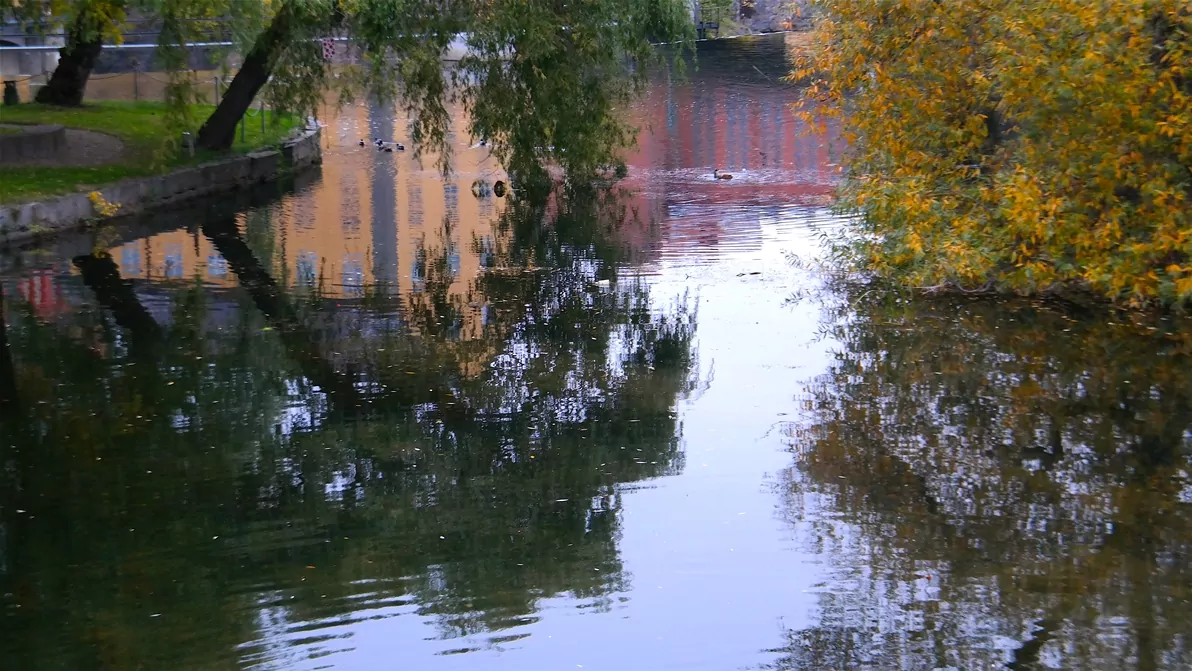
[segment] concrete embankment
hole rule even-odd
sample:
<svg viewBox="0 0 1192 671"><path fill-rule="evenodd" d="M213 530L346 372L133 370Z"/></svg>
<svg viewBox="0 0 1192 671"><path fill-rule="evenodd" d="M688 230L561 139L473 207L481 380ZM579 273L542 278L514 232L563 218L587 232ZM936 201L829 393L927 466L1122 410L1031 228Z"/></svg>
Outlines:
<svg viewBox="0 0 1192 671"><path fill-rule="evenodd" d="M280 177L321 163L320 130L310 129L285 142L277 149L269 149L186 167L162 175L124 180L89 192L79 192L40 200L0 205L0 244L19 243L33 238L73 230L104 220L174 206L189 200L224 192L233 191L276 180Z"/></svg>

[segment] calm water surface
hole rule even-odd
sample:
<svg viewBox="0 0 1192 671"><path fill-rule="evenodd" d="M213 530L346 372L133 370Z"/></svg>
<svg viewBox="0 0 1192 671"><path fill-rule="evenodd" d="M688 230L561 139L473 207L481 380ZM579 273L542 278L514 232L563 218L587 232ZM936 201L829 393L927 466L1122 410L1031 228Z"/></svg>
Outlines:
<svg viewBox="0 0 1192 671"><path fill-rule="evenodd" d="M458 174L445 182L410 157L356 147L358 137L404 137L404 115L361 106L327 118L325 166L280 194L275 188L9 254L0 259L5 355L0 357L0 659L12 669L728 669L1192 669L1189 552L1192 541L1192 330L1189 325L1026 303L901 302L870 292L831 288L792 264L840 226L823 206L836 178L837 133L831 125L809 133L788 110L783 37L720 42L700 48L701 68L685 81L661 79L633 112L644 133L628 178L613 191L563 187L546 199L475 198L471 182L503 175L462 130L456 140ZM728 184L710 178L714 166L736 174Z"/></svg>

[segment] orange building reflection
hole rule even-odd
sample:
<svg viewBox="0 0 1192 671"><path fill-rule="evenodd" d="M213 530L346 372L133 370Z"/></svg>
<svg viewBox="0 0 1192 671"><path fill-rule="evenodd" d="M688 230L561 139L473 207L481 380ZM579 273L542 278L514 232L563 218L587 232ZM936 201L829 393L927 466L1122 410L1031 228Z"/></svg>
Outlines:
<svg viewBox="0 0 1192 671"><path fill-rule="evenodd" d="M497 162L464 131L468 123L462 107L452 109L455 132L449 134L455 173L444 181L430 156L418 162L411 152L379 152L370 144L373 137L399 141L412 148L405 111L376 105L356 105L324 117L322 178L270 207L240 214L240 229L279 285L342 300L380 294L409 298L423 291L431 268L440 282L446 274L447 294L468 303L484 303L474 292L475 280L493 256L494 226L504 207L503 199L473 196L473 181L507 179ZM842 142L834 119L808 125L791 107L800 93L761 74L753 80L742 79L739 67L717 71L710 59L686 82L660 77L631 111L632 122L641 129L636 146L626 156L631 169L623 185L630 194L618 236L633 262L760 236L760 223L787 208L823 205L838 181L837 164ZM202 282L218 286L234 286L237 280L212 244L197 231L176 230L153 235L110 250L124 277L157 282ZM478 332L481 310L470 310L463 337ZM733 181L712 179L714 167L734 173Z"/></svg>
<svg viewBox="0 0 1192 671"><path fill-rule="evenodd" d="M374 106L349 107L324 121L322 178L266 210L248 212L239 216L242 232L254 226L272 230L274 255L267 263L276 281L290 288L316 290L325 297L353 298L375 291L405 295L421 291L427 254L446 254L451 281L448 293L464 295L483 264L485 256L471 252L474 247L491 247L492 226L503 208L503 201L491 196L478 198L471 193L474 180L507 179L486 148L474 147L463 132L449 135L454 151L454 174L445 181L434 166L434 156L416 160L412 150L392 153L377 151L370 141L379 136L411 147L404 114ZM153 281L199 281L220 286L234 286L237 280L209 240L196 232L177 230L156 234L109 250L125 278ZM463 110L454 109L454 128L465 128Z"/></svg>

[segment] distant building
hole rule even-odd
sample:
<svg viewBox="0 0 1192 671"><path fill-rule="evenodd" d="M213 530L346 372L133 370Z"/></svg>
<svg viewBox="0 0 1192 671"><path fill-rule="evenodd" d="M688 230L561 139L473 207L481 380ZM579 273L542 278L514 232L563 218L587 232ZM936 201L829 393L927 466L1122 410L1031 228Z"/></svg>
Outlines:
<svg viewBox="0 0 1192 671"><path fill-rule="evenodd" d="M762 33L804 29L810 26L810 0L732 0L722 16L719 11L704 6L703 0L691 0L692 17L696 20L702 19L709 22L717 21L724 22L730 19L750 33Z"/></svg>
<svg viewBox="0 0 1192 671"><path fill-rule="evenodd" d="M15 80L40 75L53 71L57 64L59 54L56 49L21 50L15 47L60 47L64 42L60 36L41 36L10 18L0 19L0 47L4 47L0 52L0 80Z"/></svg>

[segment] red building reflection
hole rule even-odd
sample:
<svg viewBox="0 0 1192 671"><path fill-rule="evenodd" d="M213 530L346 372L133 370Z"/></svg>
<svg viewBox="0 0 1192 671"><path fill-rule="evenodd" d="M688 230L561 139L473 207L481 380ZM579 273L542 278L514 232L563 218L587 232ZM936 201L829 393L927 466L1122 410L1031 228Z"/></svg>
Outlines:
<svg viewBox="0 0 1192 671"><path fill-rule="evenodd" d="M815 114L809 123L794 107L799 98L797 89L776 83L759 83L706 74L684 83L664 82L652 87L635 111L635 120L640 130L637 147L627 156L631 169L626 185L638 192L633 204L640 221L658 223L663 246L718 245L726 236L739 238L758 228L762 220L790 207L813 207L826 205L839 179L838 159L843 145L837 119ZM645 233L627 226L623 233L631 244ZM734 175L726 182L713 178L714 168Z"/></svg>
<svg viewBox="0 0 1192 671"><path fill-rule="evenodd" d="M71 306L64 298L58 284L57 271L53 269L33 270L18 279L16 283L19 294L30 306L35 314L39 317L45 319L52 317L65 310L69 310Z"/></svg>

